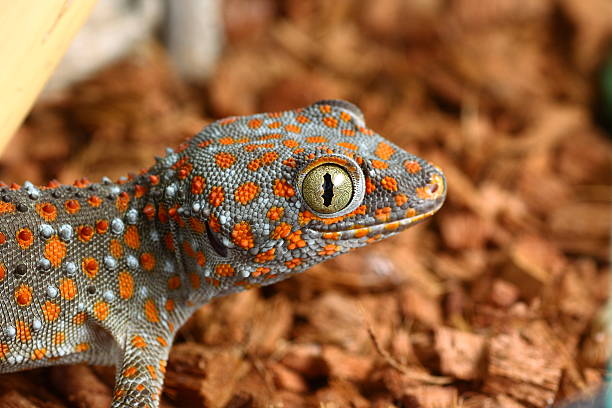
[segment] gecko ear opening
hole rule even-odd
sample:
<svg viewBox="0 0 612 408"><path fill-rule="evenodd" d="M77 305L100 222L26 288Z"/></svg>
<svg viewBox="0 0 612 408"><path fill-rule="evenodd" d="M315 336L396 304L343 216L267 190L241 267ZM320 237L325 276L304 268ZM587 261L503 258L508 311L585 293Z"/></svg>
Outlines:
<svg viewBox="0 0 612 408"><path fill-rule="evenodd" d="M338 109L340 109L351 115L357 124L362 127L365 127L365 118L363 112L355 105L350 102L342 100L336 100L332 99L330 100L323 100L315 102L313 105L329 105Z"/></svg>

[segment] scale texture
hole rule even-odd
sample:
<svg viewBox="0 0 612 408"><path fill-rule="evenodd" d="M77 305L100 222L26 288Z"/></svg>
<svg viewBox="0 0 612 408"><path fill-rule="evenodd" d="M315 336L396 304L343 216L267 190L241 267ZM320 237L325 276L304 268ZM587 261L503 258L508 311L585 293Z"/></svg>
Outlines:
<svg viewBox="0 0 612 408"><path fill-rule="evenodd" d="M343 101L322 101L302 109L219 120L168 154L143 174L113 182L89 183L85 178L70 186L53 183L41 188L31 184L2 186L0 196L0 373L58 364L86 363L117 366L113 407L158 407L169 349L176 331L195 310L210 299L256 286L274 283L342 253L383 239L431 216L443 203L446 192L445 178L437 167L397 147L366 127L358 107ZM333 180L325 169L332 169Z"/></svg>

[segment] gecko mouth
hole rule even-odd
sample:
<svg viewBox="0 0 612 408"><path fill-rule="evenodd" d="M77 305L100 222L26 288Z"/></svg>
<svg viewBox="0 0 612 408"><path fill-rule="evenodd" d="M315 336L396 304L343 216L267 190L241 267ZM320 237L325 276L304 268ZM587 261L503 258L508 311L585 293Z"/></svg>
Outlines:
<svg viewBox="0 0 612 408"><path fill-rule="evenodd" d="M385 236L389 234L401 231L409 227L417 224L429 218L437 212L442 206L444 202L444 196L433 201L424 211L414 215L390 221L369 224L365 225L361 224L347 229L339 230L312 228L311 230L320 233L324 235L328 234L336 239L344 239L379 236L380 235Z"/></svg>

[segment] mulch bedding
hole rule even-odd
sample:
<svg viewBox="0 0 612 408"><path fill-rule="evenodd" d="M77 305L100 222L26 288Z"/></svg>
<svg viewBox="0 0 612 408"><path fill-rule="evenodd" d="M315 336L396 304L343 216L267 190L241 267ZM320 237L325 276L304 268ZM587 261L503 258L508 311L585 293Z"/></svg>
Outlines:
<svg viewBox="0 0 612 408"><path fill-rule="evenodd" d="M212 77L204 85L186 85L173 74L163 49L152 40L133 55L51 101L38 105L2 157L2 179L43 183L53 177L65 182L82 177L120 176L152 164L152 159L218 117L300 107L319 99L346 98L362 107L369 126L400 146L438 164L447 174L449 190L446 205L432 220L384 242L335 259L283 283L219 299L200 309L179 332L170 357L162 407L543 407L595 389L602 383L608 347L603 310L608 294L608 284L612 148L609 136L594 123L597 69L612 34L612 4L608 0L472 1L333 0L226 0L225 8L227 47ZM113 369L72 365L1 376L0 407L102 407L109 404L113 381Z"/></svg>

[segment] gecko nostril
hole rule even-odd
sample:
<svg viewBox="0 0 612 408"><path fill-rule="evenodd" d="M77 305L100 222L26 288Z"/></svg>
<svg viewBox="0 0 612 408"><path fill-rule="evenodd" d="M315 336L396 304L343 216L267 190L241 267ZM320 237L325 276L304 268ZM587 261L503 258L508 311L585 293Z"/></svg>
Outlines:
<svg viewBox="0 0 612 408"><path fill-rule="evenodd" d="M429 188L431 193L433 194L434 193L438 190L439 186L438 184L430 184L430 188Z"/></svg>

